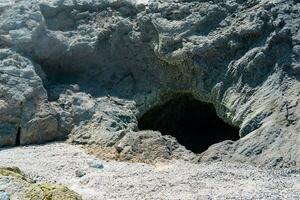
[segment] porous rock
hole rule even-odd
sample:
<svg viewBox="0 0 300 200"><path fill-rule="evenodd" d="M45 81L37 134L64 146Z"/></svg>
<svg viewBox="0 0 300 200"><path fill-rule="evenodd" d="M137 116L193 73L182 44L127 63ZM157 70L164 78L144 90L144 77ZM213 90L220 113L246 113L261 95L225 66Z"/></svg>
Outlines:
<svg viewBox="0 0 300 200"><path fill-rule="evenodd" d="M0 146L11 146L23 144L38 143L45 141L49 141L58 138L59 134L57 132L58 125L55 112L48 103L46 90L43 86L41 79L37 72L41 71L39 66L33 63L28 59L13 51L8 49L0 49L0 89L1 87L0 94L1 97L0 102Z"/></svg>

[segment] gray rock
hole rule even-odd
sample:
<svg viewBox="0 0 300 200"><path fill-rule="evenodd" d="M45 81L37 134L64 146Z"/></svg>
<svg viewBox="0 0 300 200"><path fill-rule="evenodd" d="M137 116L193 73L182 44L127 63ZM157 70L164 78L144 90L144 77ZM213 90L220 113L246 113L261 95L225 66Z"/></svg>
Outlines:
<svg viewBox="0 0 300 200"><path fill-rule="evenodd" d="M100 161L96 160L90 160L89 162L88 160L88 165L89 167L99 169L103 169L104 167L102 163Z"/></svg>
<svg viewBox="0 0 300 200"><path fill-rule="evenodd" d="M76 177L79 177L80 178L86 175L86 172L82 170L76 170L75 173Z"/></svg>
<svg viewBox="0 0 300 200"><path fill-rule="evenodd" d="M20 144L39 143L51 140L58 138L56 114L47 101L47 94L45 89L43 86L42 81L35 71L36 67L29 59L23 57L17 53L7 49L0 49L0 58L1 56L0 65L0 114L0 146L12 146Z"/></svg>
<svg viewBox="0 0 300 200"><path fill-rule="evenodd" d="M70 133L68 141L77 144L97 144L103 146L113 146L126 132L135 131L137 130L137 124L135 102L111 97L103 97L95 98L82 92L78 93L74 93L67 89L66 94L62 94L56 103L53 104L57 111L61 115L59 123L62 132Z"/></svg>
<svg viewBox="0 0 300 200"><path fill-rule="evenodd" d="M176 140L176 139L169 136L162 136L161 133L152 131L142 131L138 132L132 132L128 133L114 145L119 154L119 160L130 160L153 163L157 158L162 159L168 160L174 158L185 159L191 161L197 157L190 152L180 146Z"/></svg>
<svg viewBox="0 0 300 200"><path fill-rule="evenodd" d="M20 144L41 142L63 137L69 134L69 141L82 144L96 144L102 147L115 146L124 156L141 155L148 150L147 142L139 140L138 135L144 136L146 132L137 132L137 119L157 105L161 105L176 96L189 93L195 99L213 104L219 117L227 123L240 128L241 139L235 142L226 141L212 146L198 157L200 161L208 161L217 159L248 161L261 166L283 167L300 166L299 138L300 122L299 46L300 42L299 19L299 2L294 0L258 1L193 1L171 0L163 1L153 0L143 6L129 1L77 0L73 1L49 0L22 0L12 4L7 4L0 8L0 65L1 74L0 114L0 145L15 145L20 132ZM161 143L163 136L149 132L150 138L157 138L153 145L163 150L173 138ZM158 155L153 151L154 158L165 157L167 152L158 150ZM187 155L181 151L172 150L172 156ZM131 145L118 147L123 143ZM178 149L183 148L177 143Z"/></svg>
<svg viewBox="0 0 300 200"><path fill-rule="evenodd" d="M5 191L0 191L0 200L9 200L10 199L8 193L4 192Z"/></svg>

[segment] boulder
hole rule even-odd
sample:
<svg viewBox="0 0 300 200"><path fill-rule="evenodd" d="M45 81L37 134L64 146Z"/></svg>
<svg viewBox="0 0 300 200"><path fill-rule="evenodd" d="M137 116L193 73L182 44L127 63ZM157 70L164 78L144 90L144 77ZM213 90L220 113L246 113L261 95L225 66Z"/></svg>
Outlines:
<svg viewBox="0 0 300 200"><path fill-rule="evenodd" d="M33 63L28 59L13 51L8 49L0 49L0 89L0 146L13 146L22 144L39 143L52 140L58 138L57 130L58 126L57 121L56 114L49 104L47 98L47 93L43 85L42 80L36 71L39 71L40 66Z"/></svg>

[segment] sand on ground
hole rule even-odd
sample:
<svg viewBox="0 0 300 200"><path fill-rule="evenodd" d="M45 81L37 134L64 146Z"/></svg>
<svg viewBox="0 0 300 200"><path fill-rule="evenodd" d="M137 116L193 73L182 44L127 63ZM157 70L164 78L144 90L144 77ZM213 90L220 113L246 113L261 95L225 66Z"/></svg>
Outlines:
<svg viewBox="0 0 300 200"><path fill-rule="evenodd" d="M209 164L208 163L194 164L182 161L172 161L168 163L160 163L155 165L151 165L140 163L135 163L112 161L105 161L86 154L80 147L64 143L52 143L38 146L29 146L0 149L0 161L2 166L18 166L28 176L36 182L48 181L48 182L64 184L81 195L85 200L118 199L156 199L171 200L182 199L186 200L205 199L300 199L300 171L284 169L280 170L272 170L262 169L246 164L218 162Z"/></svg>

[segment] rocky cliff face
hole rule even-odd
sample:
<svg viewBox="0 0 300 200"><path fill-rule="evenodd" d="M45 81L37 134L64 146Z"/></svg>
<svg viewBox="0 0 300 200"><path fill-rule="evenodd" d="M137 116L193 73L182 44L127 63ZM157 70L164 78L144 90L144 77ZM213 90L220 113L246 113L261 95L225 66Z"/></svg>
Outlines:
<svg viewBox="0 0 300 200"><path fill-rule="evenodd" d="M113 147L119 155L126 157L152 155L165 158L176 157L201 161L227 159L246 161L259 165L282 167L287 166L300 166L300 27L300 3L296 0L278 0L274 1L254 0L241 1L237 0L194 1L190 0L154 0L145 3L113 0L25 0L15 1L11 0L0 4L0 142L2 146L45 142L68 137L71 142L98 146L102 148ZM226 123L238 128L241 139L234 141L225 141L214 145L200 155L192 155L180 145L172 137L151 131L139 132L138 121L145 113L174 99L188 94L195 100L212 104L218 116ZM158 148L147 148L154 145Z"/></svg>

